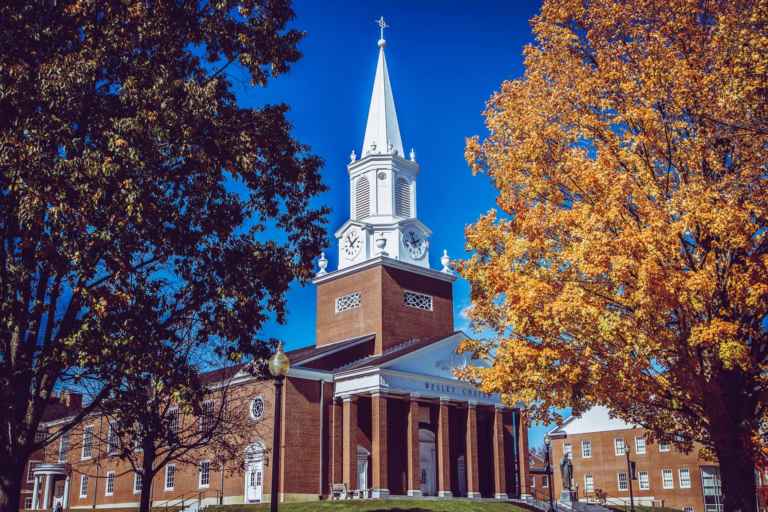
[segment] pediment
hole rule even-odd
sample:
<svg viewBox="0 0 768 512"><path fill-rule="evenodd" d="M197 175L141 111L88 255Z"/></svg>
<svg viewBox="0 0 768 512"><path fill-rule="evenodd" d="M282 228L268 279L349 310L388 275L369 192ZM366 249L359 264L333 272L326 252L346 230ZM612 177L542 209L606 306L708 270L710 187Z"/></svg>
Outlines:
<svg viewBox="0 0 768 512"><path fill-rule="evenodd" d="M415 374L452 380L457 380L453 373L454 369L477 363L477 361L472 361L470 355L457 353L457 348L462 341L468 337L461 331L453 335L399 357L381 365L381 368Z"/></svg>

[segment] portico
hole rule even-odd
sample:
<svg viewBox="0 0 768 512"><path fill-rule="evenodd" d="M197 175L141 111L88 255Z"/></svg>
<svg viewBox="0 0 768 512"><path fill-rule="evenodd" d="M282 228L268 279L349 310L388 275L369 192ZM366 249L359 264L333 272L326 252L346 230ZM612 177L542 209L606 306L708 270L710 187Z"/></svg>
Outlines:
<svg viewBox="0 0 768 512"><path fill-rule="evenodd" d="M459 333L389 360L336 373L332 421L334 447L342 457L331 457L333 475L357 496L379 498L391 495L486 498L506 499L510 495L520 495L520 480L516 462L520 441L517 428L520 415L518 410L503 407L498 396L481 392L469 384L455 379L446 365L447 359L456 364L455 347L465 335ZM480 467L480 460L492 462ZM419 365L419 374L412 370Z"/></svg>
<svg viewBox="0 0 768 512"><path fill-rule="evenodd" d="M32 510L52 510L56 508L57 504L61 504L62 509L68 508L68 498L70 482L70 478L67 464L61 463L53 463L49 464L39 464L35 466L32 472L34 481L32 499Z"/></svg>

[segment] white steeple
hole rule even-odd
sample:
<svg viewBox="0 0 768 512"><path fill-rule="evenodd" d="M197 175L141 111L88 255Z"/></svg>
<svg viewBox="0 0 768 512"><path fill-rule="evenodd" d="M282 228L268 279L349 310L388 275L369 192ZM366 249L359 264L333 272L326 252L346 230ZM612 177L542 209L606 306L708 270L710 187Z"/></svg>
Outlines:
<svg viewBox="0 0 768 512"><path fill-rule="evenodd" d="M393 95L384 50L386 43L383 32L387 26L382 16L377 22L380 28L379 53L368 117L361 156L371 153L389 154L394 153L405 158L397 117Z"/></svg>
<svg viewBox="0 0 768 512"><path fill-rule="evenodd" d="M417 178L420 168L412 149L407 160L403 147L384 51L385 43L383 32L387 25L382 18L376 21L380 29L379 52L363 147L359 157L354 151L350 154L350 161L347 166L350 188L350 218L335 234L339 244L339 270L378 257L386 257L429 269L429 239L432 231L417 218Z"/></svg>

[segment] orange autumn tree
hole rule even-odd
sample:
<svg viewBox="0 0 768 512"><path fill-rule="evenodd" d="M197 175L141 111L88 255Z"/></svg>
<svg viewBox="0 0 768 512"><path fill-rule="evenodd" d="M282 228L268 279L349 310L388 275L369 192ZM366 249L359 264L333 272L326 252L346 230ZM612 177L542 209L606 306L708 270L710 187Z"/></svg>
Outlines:
<svg viewBox="0 0 768 512"><path fill-rule="evenodd" d="M474 172L487 172L498 190L497 207L466 230L467 244L472 256L458 267L472 287L471 319L496 333L491 341L469 342L463 347L491 364L467 369L463 376L478 381L485 390L530 403L532 419L553 420L552 408L572 407L577 414L596 404L607 405L620 419L649 428L652 439L670 441L685 449L700 441L719 461L727 510L755 510L754 464L760 445L752 440L766 414L768 342L766 315L768 308L768 1L622 1L548 0L532 23L536 43L525 49L525 76L503 83L484 111L489 135L467 140L466 157Z"/></svg>

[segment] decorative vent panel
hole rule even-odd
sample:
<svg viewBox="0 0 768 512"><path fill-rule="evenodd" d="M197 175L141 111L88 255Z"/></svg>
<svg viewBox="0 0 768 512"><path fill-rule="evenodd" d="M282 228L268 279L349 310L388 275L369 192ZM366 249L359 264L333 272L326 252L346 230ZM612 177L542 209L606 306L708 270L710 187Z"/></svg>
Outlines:
<svg viewBox="0 0 768 512"><path fill-rule="evenodd" d="M336 313L340 313L348 310L360 307L361 301L361 294L358 292L354 292L349 294L341 296L336 299L335 308Z"/></svg>
<svg viewBox="0 0 768 512"><path fill-rule="evenodd" d="M407 180L403 178L399 178L397 181L396 190L396 215L403 217L411 217L411 208L410 185Z"/></svg>
<svg viewBox="0 0 768 512"><path fill-rule="evenodd" d="M370 214L370 185L368 179L365 177L360 177L355 184L355 214L357 219L362 219L368 217Z"/></svg>
<svg viewBox="0 0 768 512"><path fill-rule="evenodd" d="M404 305L418 309L429 311L433 311L433 297L429 295L408 291L404 291Z"/></svg>

